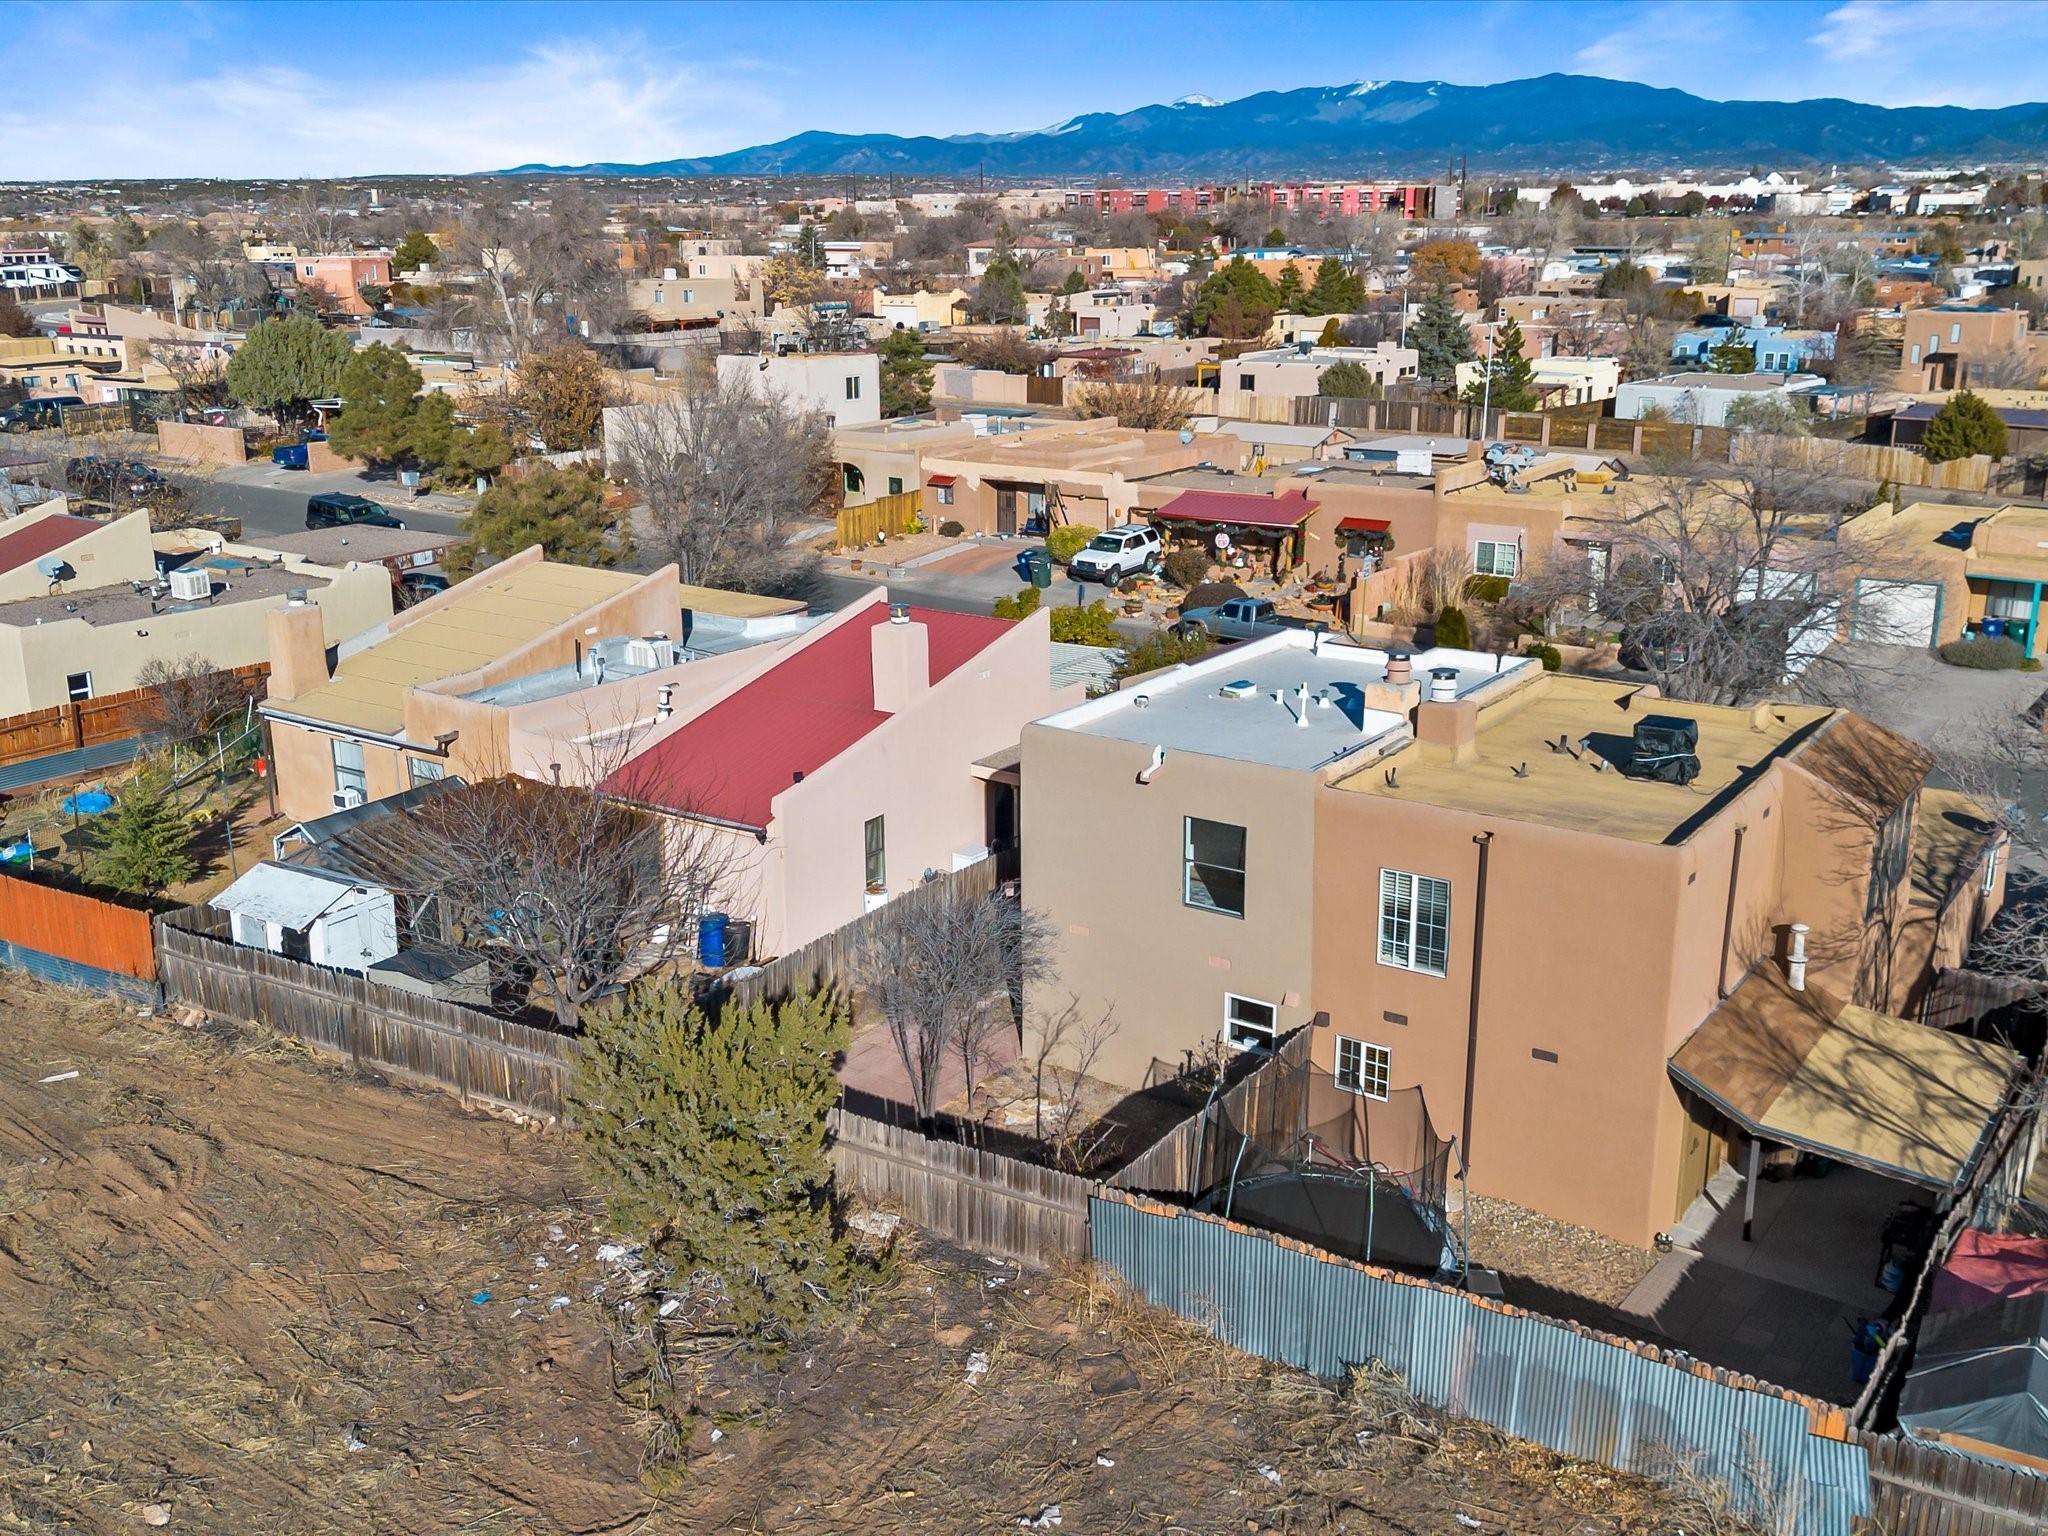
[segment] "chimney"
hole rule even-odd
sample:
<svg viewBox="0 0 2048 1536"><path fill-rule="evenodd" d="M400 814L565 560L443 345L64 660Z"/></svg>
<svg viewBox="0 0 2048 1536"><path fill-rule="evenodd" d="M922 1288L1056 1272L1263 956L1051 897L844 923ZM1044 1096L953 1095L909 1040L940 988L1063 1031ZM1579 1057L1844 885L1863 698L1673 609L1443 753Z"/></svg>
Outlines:
<svg viewBox="0 0 2048 1536"><path fill-rule="evenodd" d="M1431 668L1428 700L1434 703L1446 703L1454 701L1457 696L1458 669L1451 667Z"/></svg>
<svg viewBox="0 0 2048 1536"><path fill-rule="evenodd" d="M1417 742L1432 756L1448 755L1453 762L1462 764L1475 759L1478 709L1476 701L1469 699L1445 699L1432 697L1419 704L1414 712L1414 731Z"/></svg>
<svg viewBox="0 0 2048 1536"><path fill-rule="evenodd" d="M1388 685L1397 688L1406 687L1413 679L1412 663L1409 653L1402 651L1389 651L1385 672L1385 680Z"/></svg>
<svg viewBox="0 0 2048 1536"><path fill-rule="evenodd" d="M887 714L900 713L915 704L930 687L929 636L925 624L911 621L907 607L893 605L887 622L874 625L870 630L874 709Z"/></svg>
<svg viewBox="0 0 2048 1536"><path fill-rule="evenodd" d="M1367 711L1381 711L1403 715L1409 715L1421 700L1422 688L1414 681L1411 661L1407 652L1389 651L1383 680L1367 682L1364 691L1364 704Z"/></svg>
<svg viewBox="0 0 2048 1536"><path fill-rule="evenodd" d="M1803 992L1806 988L1807 957L1806 950L1806 940L1809 929L1807 924L1794 922L1789 928L1789 943L1786 964L1787 985L1796 992Z"/></svg>
<svg viewBox="0 0 2048 1536"><path fill-rule="evenodd" d="M282 700L292 699L328 681L327 652L321 608L300 595L289 599L285 605L267 610L265 616L267 646L270 669L267 697Z"/></svg>

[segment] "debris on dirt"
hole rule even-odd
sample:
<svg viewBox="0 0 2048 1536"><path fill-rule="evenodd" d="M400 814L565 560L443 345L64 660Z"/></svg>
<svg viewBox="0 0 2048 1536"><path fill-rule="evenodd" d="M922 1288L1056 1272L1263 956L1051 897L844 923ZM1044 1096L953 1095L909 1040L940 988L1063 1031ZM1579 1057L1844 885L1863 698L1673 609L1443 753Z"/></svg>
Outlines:
<svg viewBox="0 0 2048 1536"><path fill-rule="evenodd" d="M1046 1505L1035 1517L1022 1518L1017 1522L1021 1527L1029 1529L1049 1529L1062 1527L1063 1521L1061 1506L1057 1504Z"/></svg>
<svg viewBox="0 0 2048 1536"><path fill-rule="evenodd" d="M1256 1470L1259 1475L1274 1486L1280 1486L1282 1479L1278 1470L1269 1464L1262 1463L1257 1466Z"/></svg>
<svg viewBox="0 0 2048 1536"><path fill-rule="evenodd" d="M850 1230L879 1244L886 1245L894 1239L902 1220L900 1214L875 1210L855 1212L847 1218L847 1226Z"/></svg>
<svg viewBox="0 0 2048 1536"><path fill-rule="evenodd" d="M966 1363L965 1380L969 1386L978 1386L990 1368L989 1356L985 1352L977 1351L970 1354Z"/></svg>
<svg viewBox="0 0 2048 1536"><path fill-rule="evenodd" d="M143 1506L141 1513L142 1520L147 1525L155 1527L167 1526L171 1520L171 1507L162 1503L152 1503Z"/></svg>
<svg viewBox="0 0 2048 1536"><path fill-rule="evenodd" d="M76 1068L71 1070L57 1072L39 1079L39 1085L48 1085L76 1079L82 1075Z"/></svg>

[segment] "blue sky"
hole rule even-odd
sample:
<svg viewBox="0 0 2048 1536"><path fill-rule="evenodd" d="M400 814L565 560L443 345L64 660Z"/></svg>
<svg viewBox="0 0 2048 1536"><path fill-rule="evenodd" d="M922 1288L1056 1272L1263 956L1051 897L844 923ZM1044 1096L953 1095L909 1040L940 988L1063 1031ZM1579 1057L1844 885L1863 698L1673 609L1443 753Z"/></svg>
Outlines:
<svg viewBox="0 0 2048 1536"><path fill-rule="evenodd" d="M294 176L489 170L526 162L646 161L741 148L809 129L936 134L1037 128L1085 111L1120 110L1195 93L1219 98L1367 78L1484 82L1561 71L1601 74L1727 98L1843 97L1886 104L2001 105L2048 96L2048 0L1386 0L1382 3L1154 0L844 0L840 3L510 4L187 0L183 3L11 0L0 50L1 177Z"/></svg>

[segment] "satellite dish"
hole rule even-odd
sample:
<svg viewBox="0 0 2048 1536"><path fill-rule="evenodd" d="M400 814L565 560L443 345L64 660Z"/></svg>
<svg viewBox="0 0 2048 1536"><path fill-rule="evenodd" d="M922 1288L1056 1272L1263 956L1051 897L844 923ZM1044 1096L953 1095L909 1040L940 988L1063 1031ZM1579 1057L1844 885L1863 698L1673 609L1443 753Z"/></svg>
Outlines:
<svg viewBox="0 0 2048 1536"><path fill-rule="evenodd" d="M1187 428L1182 428L1179 433L1179 440L1184 446L1192 443L1194 439L1194 434L1192 429Z"/></svg>
<svg viewBox="0 0 2048 1536"><path fill-rule="evenodd" d="M36 571L52 582L64 580L71 572L71 567L61 556L47 555L36 559L35 564Z"/></svg>

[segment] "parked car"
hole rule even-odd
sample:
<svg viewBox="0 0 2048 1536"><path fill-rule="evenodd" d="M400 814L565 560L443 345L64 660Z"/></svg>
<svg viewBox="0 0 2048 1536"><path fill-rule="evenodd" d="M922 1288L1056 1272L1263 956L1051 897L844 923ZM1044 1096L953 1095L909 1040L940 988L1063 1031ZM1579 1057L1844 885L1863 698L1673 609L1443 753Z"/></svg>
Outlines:
<svg viewBox="0 0 2048 1536"><path fill-rule="evenodd" d="M437 569L415 569L407 571L397 579L396 597L400 607L409 607L449 589L452 583L448 575Z"/></svg>
<svg viewBox="0 0 2048 1536"><path fill-rule="evenodd" d="M405 523L394 516L382 505L363 496L346 493L323 493L309 498L306 519L307 530L346 526L363 526L404 529Z"/></svg>
<svg viewBox="0 0 2048 1536"><path fill-rule="evenodd" d="M1097 580L1113 585L1129 577L1157 567L1163 553L1162 540L1157 529L1149 525L1133 525L1106 530L1088 543L1069 563L1069 575L1077 580Z"/></svg>
<svg viewBox="0 0 2048 1536"><path fill-rule="evenodd" d="M23 400L0 412L0 432L19 433L61 427L64 409L84 403L83 398L75 396L58 396Z"/></svg>
<svg viewBox="0 0 2048 1536"><path fill-rule="evenodd" d="M1240 598L1215 606L1182 611L1173 632L1183 636L1204 630L1217 639L1231 641L1248 640L1288 630L1328 630L1326 623L1280 614L1269 599Z"/></svg>
<svg viewBox="0 0 2048 1536"><path fill-rule="evenodd" d="M110 502L141 502L161 491L168 483L161 473L146 463L111 459L97 456L81 456L68 461L65 472L67 487L94 499Z"/></svg>

